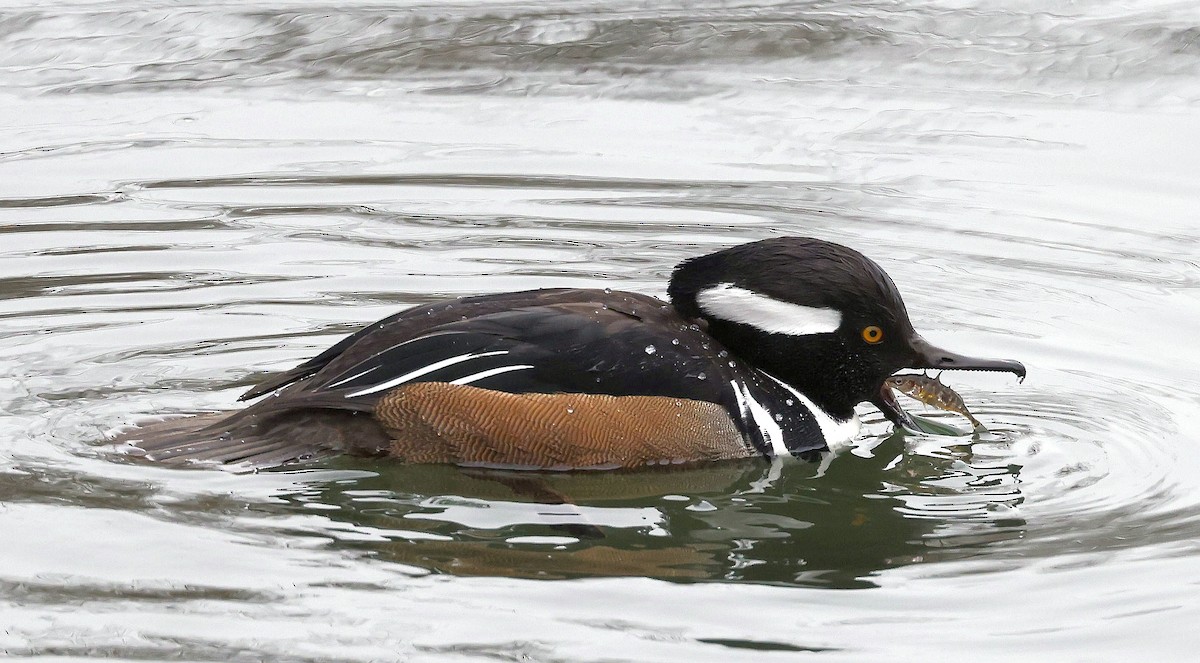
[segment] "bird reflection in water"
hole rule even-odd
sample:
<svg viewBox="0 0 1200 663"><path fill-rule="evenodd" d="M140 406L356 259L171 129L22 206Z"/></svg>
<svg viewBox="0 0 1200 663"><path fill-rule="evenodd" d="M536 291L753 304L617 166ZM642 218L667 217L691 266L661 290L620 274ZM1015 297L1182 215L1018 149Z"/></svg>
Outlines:
<svg viewBox="0 0 1200 663"><path fill-rule="evenodd" d="M810 463L752 460L640 471L532 473L449 466L417 466L344 458L327 461L326 468L367 470L371 475L348 483L319 483L292 497L298 502L336 507L321 510L339 526L374 534L336 545L367 551L381 558L438 573L552 579L591 577L639 576L682 581L741 581L846 588L873 587L871 576L881 570L928 560L968 557L978 547L1020 538L1024 524L1019 518L989 519L987 505L1020 503L1015 467L973 461L969 449L934 455L905 453L905 435L896 433L876 446L870 458L838 457L821 469ZM913 507L924 499L928 508Z"/></svg>

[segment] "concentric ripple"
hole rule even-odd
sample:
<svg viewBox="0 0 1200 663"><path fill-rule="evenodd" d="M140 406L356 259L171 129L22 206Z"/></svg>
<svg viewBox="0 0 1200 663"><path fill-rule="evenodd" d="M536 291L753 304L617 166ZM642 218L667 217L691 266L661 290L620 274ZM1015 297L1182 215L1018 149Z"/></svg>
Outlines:
<svg viewBox="0 0 1200 663"><path fill-rule="evenodd" d="M258 377L293 364L364 322L434 296L554 284L658 288L675 261L698 250L696 225L670 221L680 195L698 188L712 201L770 188L775 199L802 198L812 191L805 183L591 180L413 175L356 180L309 178L165 182L126 187L125 202L97 209L100 219L49 233L32 224L9 229L26 270L64 276L29 280L37 289L11 289L4 314L13 333L4 353L17 388L7 409L31 448L56 448L55 456L105 487L111 459L91 451L107 431L144 417L232 407L234 394ZM267 526L296 536L323 537L412 566L446 573L554 577L623 575L856 587L873 585L872 576L897 565L971 557L1062 553L1185 540L1197 513L1168 462L1181 435L1166 386L1074 368L1034 353L1032 377L1025 386L973 373L952 376L989 431L965 436L897 436L868 409L866 433L855 449L821 469L802 463L749 463L686 471L524 477L497 472L394 467L385 463L333 461L334 469L273 473L279 489L255 509L306 514L299 527L290 516ZM748 240L773 234L774 219L731 216L718 202L704 211L691 196L687 211ZM910 269L888 258L896 249L869 246L919 303L940 289L938 263L925 260L915 282L904 281ZM103 218L127 206L176 209L169 221L106 232ZM211 510L204 493L177 496L179 513ZM1092 287L1085 282L1058 286L1063 298ZM996 337L997 329L971 316L978 335ZM998 352L1024 356L1018 338ZM913 315L945 312L927 301ZM963 252L969 261L992 262L983 252ZM1127 527L1139 530L1137 541L1119 535ZM976 278L972 287L986 292L987 280ZM150 238L170 232L171 245ZM331 478L352 469L350 482ZM47 479L63 468L43 468ZM562 223L567 212L581 223Z"/></svg>

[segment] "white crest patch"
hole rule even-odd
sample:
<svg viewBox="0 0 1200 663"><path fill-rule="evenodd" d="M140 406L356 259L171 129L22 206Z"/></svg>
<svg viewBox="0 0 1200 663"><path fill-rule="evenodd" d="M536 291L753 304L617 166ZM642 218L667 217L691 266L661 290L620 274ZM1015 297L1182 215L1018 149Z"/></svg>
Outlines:
<svg viewBox="0 0 1200 663"><path fill-rule="evenodd" d="M749 325L766 332L793 335L809 335L835 332L841 325L842 313L834 309L810 307L783 301L727 283L722 283L697 293L697 303L704 312L715 318Z"/></svg>

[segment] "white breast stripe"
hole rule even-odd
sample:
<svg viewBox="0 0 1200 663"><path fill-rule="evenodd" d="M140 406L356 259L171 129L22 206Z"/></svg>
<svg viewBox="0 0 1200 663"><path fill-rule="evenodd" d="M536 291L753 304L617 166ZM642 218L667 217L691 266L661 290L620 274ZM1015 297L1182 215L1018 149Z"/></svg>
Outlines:
<svg viewBox="0 0 1200 663"><path fill-rule="evenodd" d="M849 419L840 421L816 405L803 394L786 383L765 372L762 373L785 388L801 402L813 414L817 421L827 445L832 451L836 445L843 445L855 439L861 428L861 424L856 413Z"/></svg>
<svg viewBox="0 0 1200 663"><path fill-rule="evenodd" d="M790 453L784 441L784 436L781 428L772 415L762 404L755 400L748 387L737 380L731 381L740 408L743 414L749 414L756 427L760 429L770 445L776 457L787 457Z"/></svg>
<svg viewBox="0 0 1200 663"><path fill-rule="evenodd" d="M746 324L767 332L794 335L832 333L840 327L842 316L840 312L831 308L810 307L783 301L727 283L722 283L698 292L696 298L701 309L709 315L724 320Z"/></svg>
<svg viewBox="0 0 1200 663"><path fill-rule="evenodd" d="M507 350L461 355L436 362L380 384L347 394L345 398L352 398L373 393L391 388L445 367L477 358L507 354Z"/></svg>
<svg viewBox="0 0 1200 663"><path fill-rule="evenodd" d="M494 368L451 381L451 384L464 385L489 377L513 371L526 369L535 367L532 365L515 365L509 366Z"/></svg>

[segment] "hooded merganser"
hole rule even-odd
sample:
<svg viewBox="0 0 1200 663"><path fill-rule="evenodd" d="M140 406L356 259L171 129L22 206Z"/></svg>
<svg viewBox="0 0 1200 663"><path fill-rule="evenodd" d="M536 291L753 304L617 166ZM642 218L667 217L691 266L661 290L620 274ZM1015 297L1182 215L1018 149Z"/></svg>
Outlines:
<svg viewBox="0 0 1200 663"><path fill-rule="evenodd" d="M267 467L341 453L393 457L404 461L540 469L598 469L751 457L813 457L858 433L855 405L869 400L898 426L911 422L883 381L905 368L1007 371L1024 378L1025 368L1017 361L972 358L938 349L916 334L895 284L877 264L851 248L812 238L785 237L757 241L687 260L675 269L668 288L670 303L642 294L590 289L548 289L445 300L411 308L367 326L312 359L249 390L240 400L270 396L240 411L163 421L121 436L150 460L176 464L199 461Z"/></svg>

